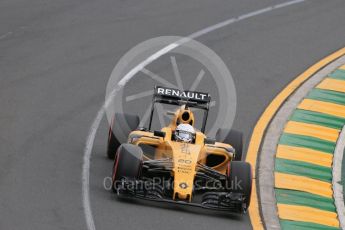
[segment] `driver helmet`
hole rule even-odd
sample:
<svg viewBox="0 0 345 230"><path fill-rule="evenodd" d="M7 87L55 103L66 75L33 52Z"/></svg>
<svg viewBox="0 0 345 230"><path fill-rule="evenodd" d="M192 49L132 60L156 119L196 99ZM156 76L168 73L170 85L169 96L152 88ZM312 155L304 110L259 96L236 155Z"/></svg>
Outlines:
<svg viewBox="0 0 345 230"><path fill-rule="evenodd" d="M188 124L182 124L178 125L175 131L175 135L177 140L180 141L190 143L194 140L195 135L195 131L193 127L194 126L192 126Z"/></svg>

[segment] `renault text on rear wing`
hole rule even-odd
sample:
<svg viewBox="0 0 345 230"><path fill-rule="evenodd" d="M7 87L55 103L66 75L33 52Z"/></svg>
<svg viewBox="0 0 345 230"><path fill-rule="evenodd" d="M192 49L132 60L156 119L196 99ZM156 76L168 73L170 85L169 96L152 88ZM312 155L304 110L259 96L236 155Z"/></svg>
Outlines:
<svg viewBox="0 0 345 230"><path fill-rule="evenodd" d="M183 91L176 89L158 86L155 86L155 95L157 96L168 97L173 99L191 101L207 103L210 102L210 95L207 93L198 92L192 91Z"/></svg>

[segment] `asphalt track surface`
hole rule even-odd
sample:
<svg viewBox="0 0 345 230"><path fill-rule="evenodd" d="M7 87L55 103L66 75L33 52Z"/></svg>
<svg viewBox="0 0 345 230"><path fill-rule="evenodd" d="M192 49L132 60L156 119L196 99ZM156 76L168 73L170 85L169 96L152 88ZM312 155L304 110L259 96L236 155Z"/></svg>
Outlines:
<svg viewBox="0 0 345 230"><path fill-rule="evenodd" d="M91 124L103 102L107 81L116 62L133 46L147 39L159 36L172 35L184 36L224 20L283 2L270 0L259 1L253 0L229 1L218 0L208 1L167 1L151 0L135 1L86 0L66 1L46 1L2 0L0 4L0 176L0 229L86 229L81 190L81 170L85 140ZM201 36L197 40L214 50L224 61L232 73L236 86L238 101L237 114L234 127L243 131L248 142L252 129L263 110L279 91L298 74L317 61L334 51L345 46L345 2L341 0L310 0L305 2L267 13L231 25ZM110 174L112 162L106 159L105 150L107 135L107 123L104 119L97 133L93 150L90 173L90 194L92 211L97 229L251 229L248 216L226 215L195 210L145 205L129 202L118 202L112 194L103 188L103 178Z"/></svg>

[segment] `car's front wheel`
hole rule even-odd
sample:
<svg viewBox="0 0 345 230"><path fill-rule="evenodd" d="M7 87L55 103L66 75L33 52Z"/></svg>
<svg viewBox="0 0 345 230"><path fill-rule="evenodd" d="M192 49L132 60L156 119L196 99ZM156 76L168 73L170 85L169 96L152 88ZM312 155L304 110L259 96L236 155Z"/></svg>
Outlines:
<svg viewBox="0 0 345 230"><path fill-rule="evenodd" d="M122 144L118 149L114 162L112 178L112 183L113 181L112 187L114 192L116 192L119 185L120 185L121 181L123 178L132 179L138 179L140 175L141 171L142 165L143 152L141 148L135 145L131 144Z"/></svg>
<svg viewBox="0 0 345 230"><path fill-rule="evenodd" d="M236 161L231 161L233 162L229 162L227 174L228 176L228 185L230 192L239 193L243 195L245 204L245 209L249 208L251 195L252 187L252 169L250 164L246 162Z"/></svg>

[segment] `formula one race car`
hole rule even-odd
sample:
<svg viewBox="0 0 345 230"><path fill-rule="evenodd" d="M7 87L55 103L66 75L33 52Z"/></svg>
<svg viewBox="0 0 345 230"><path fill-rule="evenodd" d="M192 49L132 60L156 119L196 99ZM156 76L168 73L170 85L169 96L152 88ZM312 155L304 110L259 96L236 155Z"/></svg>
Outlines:
<svg viewBox="0 0 345 230"><path fill-rule="evenodd" d="M156 201L182 204L217 210L240 213L245 213L250 203L252 180L252 174L251 167L248 163L241 161L242 155L242 134L235 131L219 129L215 139L209 138L204 134L208 115L210 100L210 95L205 93L185 91L155 86L150 122L148 128L137 128L140 119L136 116L125 114L115 114L109 131L108 148L108 158L114 158L112 181L113 191L120 197L124 196ZM151 131L155 102L177 106L177 110L169 113L172 117L169 125L157 131ZM195 122L194 112L197 108L203 111L203 121L200 131L194 128ZM117 137L120 132L128 132L128 142L121 144ZM127 130L120 128L123 123L127 123Z"/></svg>

